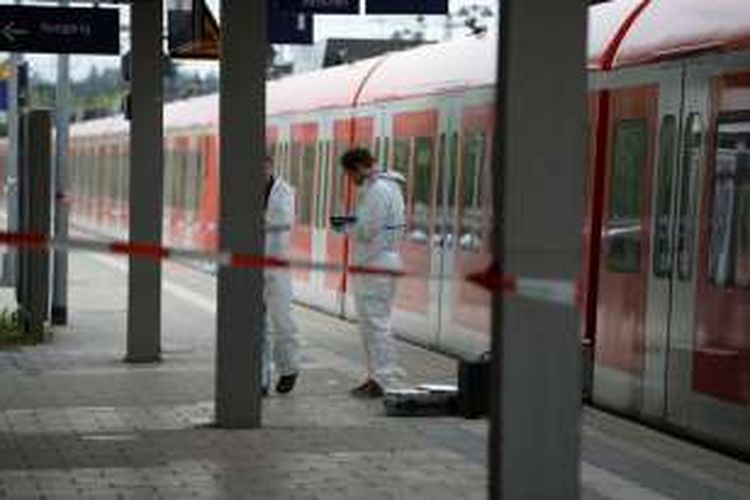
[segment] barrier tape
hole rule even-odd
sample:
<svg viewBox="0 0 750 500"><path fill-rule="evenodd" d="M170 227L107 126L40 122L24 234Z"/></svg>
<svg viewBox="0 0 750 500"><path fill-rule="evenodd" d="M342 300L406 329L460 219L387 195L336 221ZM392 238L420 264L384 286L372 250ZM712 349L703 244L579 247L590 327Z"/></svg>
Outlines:
<svg viewBox="0 0 750 500"><path fill-rule="evenodd" d="M460 281L467 282L491 292L496 292L546 302L580 307L582 296L580 284L572 281L534 278L520 278L500 271L496 263L478 272L459 275L424 273L369 266L351 265L296 259L227 252L216 252L163 246L149 243L115 240L105 241L71 237L61 239L39 234L25 234L14 232L0 231L0 245L39 250L51 249L64 252L79 251L131 256L159 260L191 260L219 266L243 268L295 269L309 271L346 273L354 275L370 275L391 276L395 278L415 278L439 281Z"/></svg>

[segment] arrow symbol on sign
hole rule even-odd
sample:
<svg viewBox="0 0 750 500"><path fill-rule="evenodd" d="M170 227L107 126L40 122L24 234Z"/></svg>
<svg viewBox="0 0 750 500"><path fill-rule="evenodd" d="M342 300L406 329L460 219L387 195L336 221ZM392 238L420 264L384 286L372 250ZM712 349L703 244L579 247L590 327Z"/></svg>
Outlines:
<svg viewBox="0 0 750 500"><path fill-rule="evenodd" d="M10 21L2 30L2 34L6 37L9 42L14 42L16 36L29 34L29 30L22 29L18 28L14 28L14 21Z"/></svg>

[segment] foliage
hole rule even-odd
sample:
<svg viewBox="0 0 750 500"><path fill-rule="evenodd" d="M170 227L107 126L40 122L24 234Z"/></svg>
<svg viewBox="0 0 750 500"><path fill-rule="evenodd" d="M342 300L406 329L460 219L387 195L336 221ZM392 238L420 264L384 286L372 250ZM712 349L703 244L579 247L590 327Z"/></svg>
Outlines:
<svg viewBox="0 0 750 500"><path fill-rule="evenodd" d="M74 120L82 120L112 115L121 111L123 102L127 92L127 85L122 78L121 71L117 68L99 69L93 65L88 75L84 79L71 82L72 110ZM219 86L217 75L213 74L203 76L196 72L186 72L167 58L164 67L164 98L165 102L216 92ZM55 83L44 79L36 74L32 74L29 92L29 102L30 106L55 107Z"/></svg>
<svg viewBox="0 0 750 500"><path fill-rule="evenodd" d="M0 311L0 349L22 345L33 345L45 337L44 333L41 335L34 335L30 333L24 333L21 323L20 316L18 311L11 311L5 308Z"/></svg>

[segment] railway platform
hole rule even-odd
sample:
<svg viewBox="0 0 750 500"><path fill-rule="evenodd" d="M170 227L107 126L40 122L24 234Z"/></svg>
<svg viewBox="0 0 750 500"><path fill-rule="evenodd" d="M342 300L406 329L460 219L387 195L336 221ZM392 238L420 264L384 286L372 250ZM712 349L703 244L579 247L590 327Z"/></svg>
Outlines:
<svg viewBox="0 0 750 500"><path fill-rule="evenodd" d="M224 431L208 427L213 414L215 281L208 275L173 264L164 267L163 304L163 362L152 365L125 365L126 261L77 253L71 256L70 327L56 330L49 345L0 350L0 498L102 498L415 499L486 498L486 421L447 417L413 418L386 417L380 402L351 399L347 390L360 381L361 345L354 325L304 308L295 309L303 335L303 372L295 392L285 396L273 394L264 402L263 429L252 431ZM735 499L750 498L750 465L586 407L583 418L581 467L583 499L646 499L689 498ZM402 360L413 382L450 382L455 376L455 361L405 344L398 344ZM10 290L2 290L2 305L13 305Z"/></svg>

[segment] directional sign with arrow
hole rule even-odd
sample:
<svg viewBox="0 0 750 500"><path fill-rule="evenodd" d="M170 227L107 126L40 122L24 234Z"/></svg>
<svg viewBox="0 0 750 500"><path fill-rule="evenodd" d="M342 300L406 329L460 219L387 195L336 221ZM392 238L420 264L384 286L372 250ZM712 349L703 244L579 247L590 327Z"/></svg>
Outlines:
<svg viewBox="0 0 750 500"><path fill-rule="evenodd" d="M119 11L115 9L93 8L46 7L7 5L1 5L0 10L0 51L18 52L110 54L119 54Z"/></svg>

